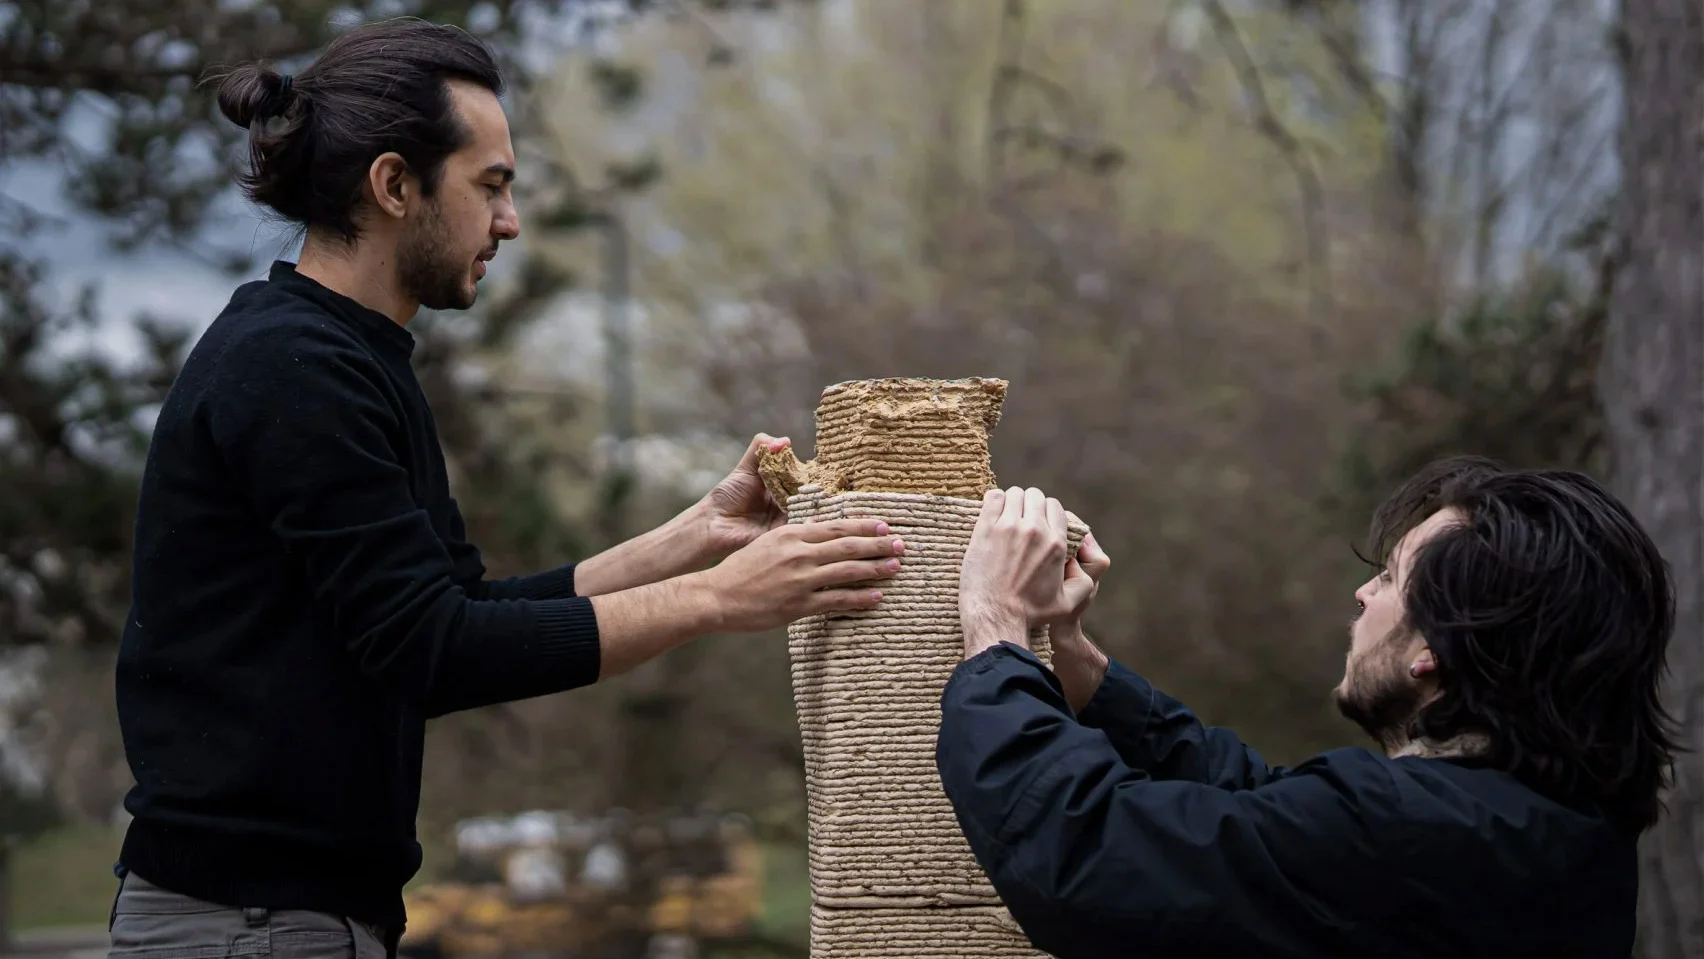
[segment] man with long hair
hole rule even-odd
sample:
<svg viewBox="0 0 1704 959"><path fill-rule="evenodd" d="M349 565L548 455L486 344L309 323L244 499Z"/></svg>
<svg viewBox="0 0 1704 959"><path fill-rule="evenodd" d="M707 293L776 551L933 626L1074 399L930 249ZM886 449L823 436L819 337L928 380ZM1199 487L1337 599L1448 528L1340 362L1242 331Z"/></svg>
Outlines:
<svg viewBox="0 0 1704 959"><path fill-rule="evenodd" d="M736 469L698 504L658 529L582 562L528 576L490 580L453 497L431 410L412 369L410 321L418 310L472 307L487 264L521 229L511 190L516 163L492 53L463 30L403 19L346 32L297 77L252 64L225 75L217 93L223 114L249 132L248 198L305 232L300 257L241 287L195 345L159 414L147 460L136 521L133 604L121 641L116 678L118 716L135 785L125 802L133 816L116 870L122 880L110 923L113 957L393 955L405 921L401 892L422 861L415 831L427 718L587 685L623 672L706 632L767 630L810 612L874 607L881 596L866 584L893 575L903 546L876 520L786 527L754 469L759 447L784 443L759 434Z"/></svg>
<svg viewBox="0 0 1704 959"><path fill-rule="evenodd" d="M1379 747L1335 749L1290 768L1272 767L1228 730L1203 725L1189 710L1095 648L1080 625L1109 561L1092 539L1067 563L1063 509L1037 490L990 493L964 565L960 597L967 656L944 692L938 754L940 775L971 846L1010 910L1037 947L1060 959L1121 956L1627 957L1634 946L1637 838L1656 820L1677 743L1658 691L1675 612L1667 568L1651 540L1625 508L1588 477L1574 472L1508 470L1478 458L1433 463L1385 502L1373 519L1374 576L1359 588L1338 705ZM1051 671L1024 644L1028 628L1051 626Z"/></svg>

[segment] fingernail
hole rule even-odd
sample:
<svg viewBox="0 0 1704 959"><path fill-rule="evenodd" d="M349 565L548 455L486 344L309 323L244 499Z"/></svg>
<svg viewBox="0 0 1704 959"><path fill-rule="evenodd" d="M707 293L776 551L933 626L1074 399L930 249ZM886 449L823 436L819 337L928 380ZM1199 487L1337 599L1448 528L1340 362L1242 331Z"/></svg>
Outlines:
<svg viewBox="0 0 1704 959"><path fill-rule="evenodd" d="M900 567L900 561L897 559L891 559L886 564L886 568L890 571L897 571Z"/></svg>
<svg viewBox="0 0 1704 959"><path fill-rule="evenodd" d="M892 545L893 550L897 553L903 552L905 547L903 540L899 539L894 539Z"/></svg>
<svg viewBox="0 0 1704 959"><path fill-rule="evenodd" d="M879 602L882 598L883 594L879 591L872 591L871 596L872 601Z"/></svg>
<svg viewBox="0 0 1704 959"><path fill-rule="evenodd" d="M885 535L890 531L887 523L883 522L878 522L876 531L878 536Z"/></svg>

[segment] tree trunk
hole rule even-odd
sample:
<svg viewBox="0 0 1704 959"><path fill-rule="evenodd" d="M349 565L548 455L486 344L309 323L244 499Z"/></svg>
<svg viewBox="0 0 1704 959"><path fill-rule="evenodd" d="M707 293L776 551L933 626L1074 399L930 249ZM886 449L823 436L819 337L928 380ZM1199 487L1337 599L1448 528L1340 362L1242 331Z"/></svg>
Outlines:
<svg viewBox="0 0 1704 959"><path fill-rule="evenodd" d="M1620 154L1624 172L1618 225L1624 261L1613 291L1602 372L1602 387L1617 490L1655 538L1672 569L1677 596L1677 625L1670 651L1666 702L1681 722L1685 753L1680 756L1665 818L1644 837L1641 854L1640 953L1648 959L1704 958L1704 0L1624 0L1625 107Z"/></svg>
<svg viewBox="0 0 1704 959"><path fill-rule="evenodd" d="M0 955L10 952L13 946L11 913L12 897L12 870L11 857L13 842L9 837L0 836Z"/></svg>

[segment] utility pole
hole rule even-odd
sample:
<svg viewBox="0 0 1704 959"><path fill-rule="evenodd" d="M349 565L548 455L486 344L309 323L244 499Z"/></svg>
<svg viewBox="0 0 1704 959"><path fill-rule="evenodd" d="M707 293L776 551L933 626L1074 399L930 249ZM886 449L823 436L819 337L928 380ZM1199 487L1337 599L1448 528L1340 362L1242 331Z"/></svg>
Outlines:
<svg viewBox="0 0 1704 959"><path fill-rule="evenodd" d="M604 262L603 267L603 330L606 352L606 404L607 430L611 447L602 514L609 546L622 541L631 532L627 521L636 480L632 446L635 437L633 356L631 322L631 262L628 231L621 211L611 208L605 210L602 220Z"/></svg>

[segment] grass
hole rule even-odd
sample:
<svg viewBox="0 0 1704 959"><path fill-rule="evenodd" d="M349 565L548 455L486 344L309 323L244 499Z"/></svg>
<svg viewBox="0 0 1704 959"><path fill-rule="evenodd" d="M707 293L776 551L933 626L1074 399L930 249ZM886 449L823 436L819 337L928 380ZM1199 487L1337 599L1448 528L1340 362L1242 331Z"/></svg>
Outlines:
<svg viewBox="0 0 1704 959"><path fill-rule="evenodd" d="M12 913L15 931L58 926L105 925L117 886L111 870L122 838L121 831L96 827L75 827L53 831L15 851L12 866ZM807 854L801 847L774 844L766 848L765 904L758 931L768 939L804 943L808 938L810 897Z"/></svg>
<svg viewBox="0 0 1704 959"><path fill-rule="evenodd" d="M12 858L11 880L13 929L20 931L58 926L96 925L105 927L118 883L111 870L122 840L122 831L98 827L76 827L54 830L17 849Z"/></svg>
<svg viewBox="0 0 1704 959"><path fill-rule="evenodd" d="M807 851L801 846L772 844L765 848L765 900L759 930L766 937L803 943L808 940L811 896Z"/></svg>

